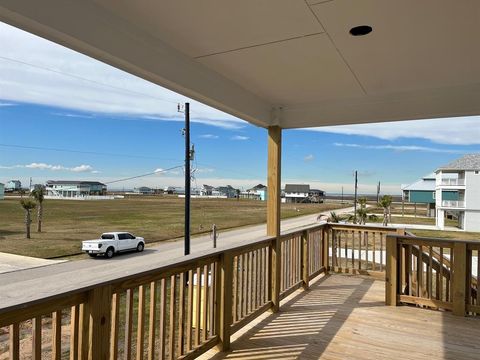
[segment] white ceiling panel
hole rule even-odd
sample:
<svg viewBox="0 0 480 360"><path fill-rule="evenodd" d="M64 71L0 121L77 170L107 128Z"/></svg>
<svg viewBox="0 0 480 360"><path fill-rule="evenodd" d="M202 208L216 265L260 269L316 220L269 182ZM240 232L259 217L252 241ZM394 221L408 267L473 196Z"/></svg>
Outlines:
<svg viewBox="0 0 480 360"><path fill-rule="evenodd" d="M181 0L169 1L147 0L95 0L100 4L116 15L124 18L156 37L190 56L195 57L302 36L323 32L322 28L312 13L303 1L291 0L210 0L193 1Z"/></svg>
<svg viewBox="0 0 480 360"><path fill-rule="evenodd" d="M480 20L480 0L401 0L365 0L352 2L351 0L336 0L312 6L313 10L340 51L361 82L368 94L379 94L449 87L478 82L480 78L480 43L478 39ZM372 33L363 37L354 37L349 34L349 29L353 26L365 24L373 27Z"/></svg>
<svg viewBox="0 0 480 360"><path fill-rule="evenodd" d="M282 105L317 102L342 96L353 97L362 96L362 89L325 34L320 34L292 40L276 43L200 58L199 61L249 90L260 97L267 100L273 104Z"/></svg>

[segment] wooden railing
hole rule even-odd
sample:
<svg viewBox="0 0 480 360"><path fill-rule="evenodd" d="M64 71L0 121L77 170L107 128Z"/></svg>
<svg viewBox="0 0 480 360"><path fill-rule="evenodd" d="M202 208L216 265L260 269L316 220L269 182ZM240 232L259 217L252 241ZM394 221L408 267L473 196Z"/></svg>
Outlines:
<svg viewBox="0 0 480 360"><path fill-rule="evenodd" d="M397 231L390 228L332 224L318 224L286 232L279 237L265 237L247 244L213 251L199 255L186 257L178 261L144 272L50 296L0 309L0 337L8 341L0 341L0 353L9 353L11 359L27 358L80 359L193 359L217 344L223 351L229 348L231 334L268 309L277 310L279 301L301 287L307 288L314 277L329 270L383 274L385 255L385 234ZM472 305L479 306L477 300Z"/></svg>
<svg viewBox="0 0 480 360"><path fill-rule="evenodd" d="M480 315L480 298L477 278L480 271L480 241L462 241L388 235L387 242L386 305L396 305L401 303L412 304L432 308L439 308L453 311L454 314L464 316L465 314Z"/></svg>
<svg viewBox="0 0 480 360"><path fill-rule="evenodd" d="M330 252L330 269L337 272L341 272L357 274L368 274L377 276L383 278L386 264L386 236L389 234L397 234L404 235L406 230L386 227L374 226L362 226L346 224L330 224L327 230L328 232Z"/></svg>

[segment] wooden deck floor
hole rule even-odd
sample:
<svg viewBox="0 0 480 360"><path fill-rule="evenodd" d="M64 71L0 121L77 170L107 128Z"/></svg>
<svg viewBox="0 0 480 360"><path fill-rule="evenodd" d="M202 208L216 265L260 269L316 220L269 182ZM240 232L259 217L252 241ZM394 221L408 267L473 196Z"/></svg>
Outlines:
<svg viewBox="0 0 480 360"><path fill-rule="evenodd" d="M288 298L278 314L267 313L236 334L230 353L217 353L212 350L204 355L201 359L265 359L369 359L480 359L480 319L456 317L449 313L406 306L394 307L384 307L384 282L362 277L343 275L331 275L321 279L313 285L308 292L299 291Z"/></svg>

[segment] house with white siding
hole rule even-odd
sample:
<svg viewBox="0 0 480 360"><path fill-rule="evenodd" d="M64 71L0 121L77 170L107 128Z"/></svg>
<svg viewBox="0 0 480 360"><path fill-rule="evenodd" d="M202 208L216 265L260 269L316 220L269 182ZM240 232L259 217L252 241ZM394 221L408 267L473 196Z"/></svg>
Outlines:
<svg viewBox="0 0 480 360"><path fill-rule="evenodd" d="M466 231L480 231L480 154L468 154L436 170L436 207L437 211L436 226L443 230L445 226L445 215L452 214L458 218L458 227ZM455 192L459 195L453 200L444 197L450 192Z"/></svg>

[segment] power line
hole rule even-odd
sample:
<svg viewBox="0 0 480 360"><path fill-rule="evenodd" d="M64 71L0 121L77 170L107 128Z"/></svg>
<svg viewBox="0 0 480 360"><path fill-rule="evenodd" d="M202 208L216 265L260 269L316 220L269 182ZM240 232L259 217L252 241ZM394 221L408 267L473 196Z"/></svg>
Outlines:
<svg viewBox="0 0 480 360"><path fill-rule="evenodd" d="M102 152L87 151L67 149L30 146L19 145L15 144L4 144L0 143L0 147L6 147L23 149L40 150L71 153L76 153L93 155L112 156L124 157L137 158L151 159L162 160L179 161L179 159L168 158L164 158L149 156L138 155L124 154L106 153Z"/></svg>
<svg viewBox="0 0 480 360"><path fill-rule="evenodd" d="M73 78L83 81L106 87L127 93L146 97L165 102L177 104L178 101L161 98L147 94L127 89L104 83L94 80L86 78L59 70L40 65L34 64L24 61L3 56L0 56L0 59L28 66L46 71Z"/></svg>
<svg viewBox="0 0 480 360"><path fill-rule="evenodd" d="M172 167L170 168L157 171L155 171L151 173L144 174L131 177L107 182L105 182L105 184L109 184L126 181L129 180L139 178L153 175L169 171L179 168L183 168L183 165L177 165L179 166Z"/></svg>

